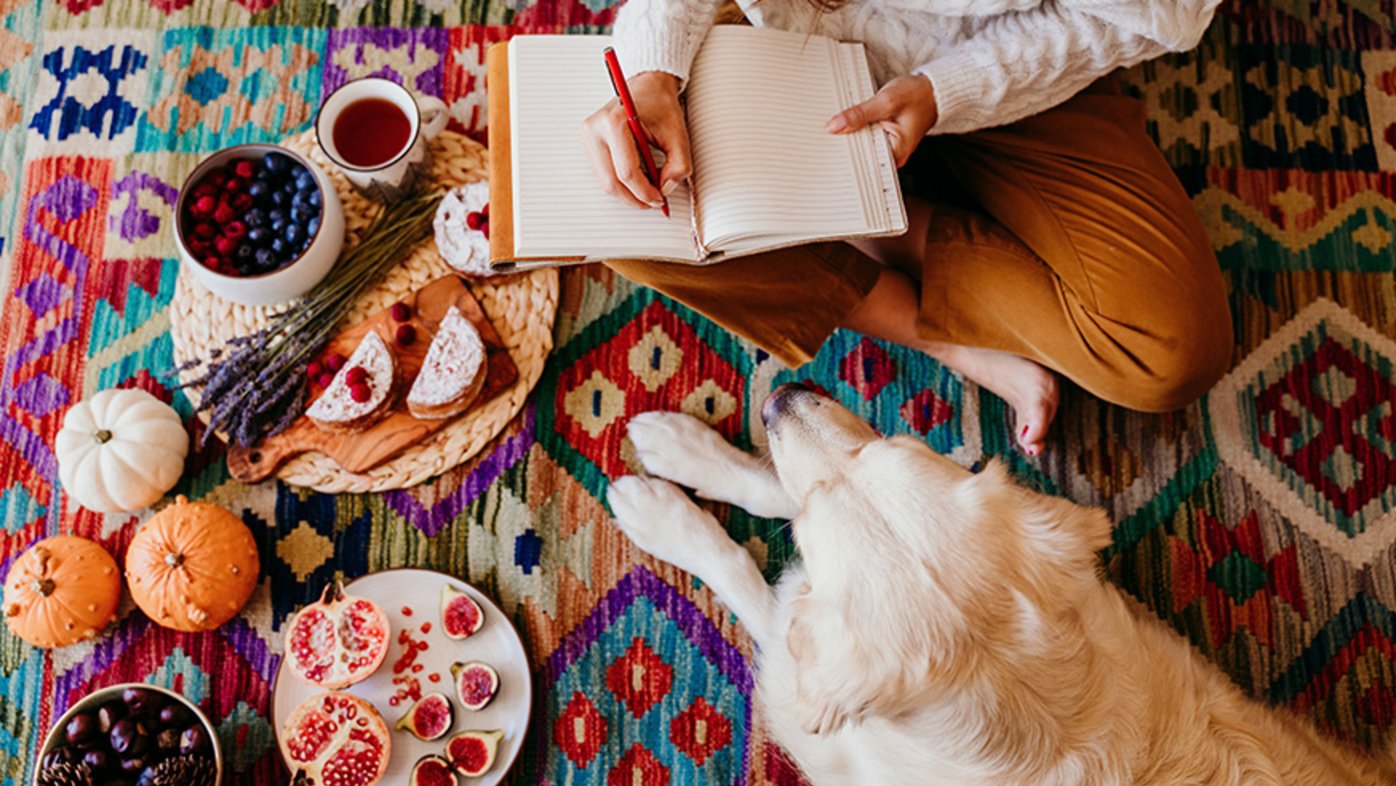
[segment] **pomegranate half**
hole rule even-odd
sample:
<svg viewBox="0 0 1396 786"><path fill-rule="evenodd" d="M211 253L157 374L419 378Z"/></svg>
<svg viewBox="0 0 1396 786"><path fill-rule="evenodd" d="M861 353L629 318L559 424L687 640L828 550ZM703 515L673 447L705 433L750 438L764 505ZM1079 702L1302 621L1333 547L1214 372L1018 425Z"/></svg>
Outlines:
<svg viewBox="0 0 1396 786"><path fill-rule="evenodd" d="M371 786L381 780L389 762L391 745L388 727L375 709L367 701L346 693L330 692L307 699L292 712L281 732L280 741L283 754L293 775L293 786Z"/></svg>
<svg viewBox="0 0 1396 786"><path fill-rule="evenodd" d="M285 639L285 659L292 674L313 685L329 690L336 690L361 682L375 672L387 657L390 640L390 624L384 611L374 601L345 594L339 581L328 584L320 601L306 605L290 620Z"/></svg>

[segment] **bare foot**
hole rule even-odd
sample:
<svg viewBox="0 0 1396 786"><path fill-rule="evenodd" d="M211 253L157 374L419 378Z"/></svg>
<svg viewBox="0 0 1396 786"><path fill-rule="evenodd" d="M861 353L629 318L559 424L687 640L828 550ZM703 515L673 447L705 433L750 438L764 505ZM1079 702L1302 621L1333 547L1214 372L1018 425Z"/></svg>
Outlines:
<svg viewBox="0 0 1396 786"><path fill-rule="evenodd" d="M1059 386L1054 374L1039 364L1022 357L994 350L936 343L925 352L1006 401L1014 410L1016 417L1015 436L1027 456L1038 456L1045 447L1045 436L1056 413L1059 399Z"/></svg>

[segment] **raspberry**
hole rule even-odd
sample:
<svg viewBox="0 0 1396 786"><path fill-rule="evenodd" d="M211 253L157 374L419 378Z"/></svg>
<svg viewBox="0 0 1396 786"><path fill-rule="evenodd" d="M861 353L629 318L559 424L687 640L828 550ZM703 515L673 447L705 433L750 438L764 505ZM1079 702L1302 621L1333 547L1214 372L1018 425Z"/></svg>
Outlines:
<svg viewBox="0 0 1396 786"><path fill-rule="evenodd" d="M220 236L214 242L215 248L220 256L230 256L236 251L238 243L236 239L226 236Z"/></svg>
<svg viewBox="0 0 1396 786"><path fill-rule="evenodd" d="M216 188L222 186L226 181L228 176L224 169L220 168L213 168L205 176L205 180Z"/></svg>
<svg viewBox="0 0 1396 786"><path fill-rule="evenodd" d="M324 372L317 377L316 382L319 387L326 388L332 383L334 377L332 373L328 372Z"/></svg>
<svg viewBox="0 0 1396 786"><path fill-rule="evenodd" d="M361 366L356 366L348 369L345 375L346 382L350 385L354 385L365 384L368 380L369 376L367 370Z"/></svg>
<svg viewBox="0 0 1396 786"><path fill-rule="evenodd" d="M412 345L416 339L416 331L411 325L403 324L398 327L395 334L395 340L398 345L404 347Z"/></svg>
<svg viewBox="0 0 1396 786"><path fill-rule="evenodd" d="M346 360L344 356L337 353L329 355L326 359L325 364L329 371L337 373L343 366Z"/></svg>
<svg viewBox="0 0 1396 786"><path fill-rule="evenodd" d="M240 178L232 177L225 182L224 187L228 192L236 194L242 191L245 186L245 182Z"/></svg>
<svg viewBox="0 0 1396 786"><path fill-rule="evenodd" d="M206 181L201 182L192 189L192 193L195 199L201 198L207 196L212 196L216 194L216 189Z"/></svg>
<svg viewBox="0 0 1396 786"><path fill-rule="evenodd" d="M306 373L309 378L313 380L317 379L323 371L323 367L319 361L311 361L307 366Z"/></svg>
<svg viewBox="0 0 1396 786"><path fill-rule="evenodd" d="M368 401L371 396L371 388L366 384L360 383L349 387L351 398L358 403L363 403Z"/></svg>
<svg viewBox="0 0 1396 786"><path fill-rule="evenodd" d="M236 195L232 200L233 207L239 211L247 211L254 205L254 198L249 194L244 192Z"/></svg>
<svg viewBox="0 0 1396 786"><path fill-rule="evenodd" d="M226 224L223 228L223 235L236 239L241 239L246 233L246 227L243 222L234 220Z"/></svg>
<svg viewBox="0 0 1396 786"><path fill-rule="evenodd" d="M218 234L217 228L214 224L207 222L198 222L193 228L193 233L195 237L204 240L210 240Z"/></svg>
<svg viewBox="0 0 1396 786"><path fill-rule="evenodd" d="M252 178L255 173L255 166L251 160L241 160L235 164L234 169L237 176L245 180Z"/></svg>
<svg viewBox="0 0 1396 786"><path fill-rule="evenodd" d="M210 255L204 258L202 264L207 268L216 272L218 271L221 266L221 262L218 257Z"/></svg>
<svg viewBox="0 0 1396 786"><path fill-rule="evenodd" d="M470 212L466 217L466 224L469 229L474 230L480 229L482 224L482 214L478 212Z"/></svg>
<svg viewBox="0 0 1396 786"><path fill-rule="evenodd" d="M412 315L411 309L405 302L398 302L393 305L391 309L391 314L393 321L401 323L411 320Z"/></svg>
<svg viewBox="0 0 1396 786"><path fill-rule="evenodd" d="M211 215L216 208L217 204L215 198L210 194L205 194L197 198L191 206L191 212L198 217L205 217Z"/></svg>
<svg viewBox="0 0 1396 786"><path fill-rule="evenodd" d="M213 211L213 218L216 223L221 224L225 224L236 218L236 213L231 205L225 203L220 205Z"/></svg>

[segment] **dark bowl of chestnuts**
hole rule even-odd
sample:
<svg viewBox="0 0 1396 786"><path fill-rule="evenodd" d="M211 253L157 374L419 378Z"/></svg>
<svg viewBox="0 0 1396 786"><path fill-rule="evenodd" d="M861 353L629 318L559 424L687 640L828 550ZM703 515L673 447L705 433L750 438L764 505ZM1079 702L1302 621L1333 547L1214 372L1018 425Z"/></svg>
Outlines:
<svg viewBox="0 0 1396 786"><path fill-rule="evenodd" d="M59 717L41 747L33 781L34 786L221 786L222 779L222 755L215 727L196 705L175 691L149 684L127 683L99 689L78 701Z"/></svg>

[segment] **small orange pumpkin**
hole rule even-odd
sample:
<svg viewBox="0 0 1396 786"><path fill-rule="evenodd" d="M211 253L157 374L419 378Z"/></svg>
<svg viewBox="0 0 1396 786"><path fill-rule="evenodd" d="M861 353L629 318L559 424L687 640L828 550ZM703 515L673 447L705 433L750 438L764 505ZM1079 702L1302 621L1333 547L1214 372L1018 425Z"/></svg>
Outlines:
<svg viewBox="0 0 1396 786"><path fill-rule="evenodd" d="M58 536L39 541L14 562L6 579L4 594L5 617L10 629L18 636L33 645L48 648L65 646L95 637L115 619L121 593L120 575L115 560L103 547L88 539L75 536Z"/></svg>
<svg viewBox="0 0 1396 786"><path fill-rule="evenodd" d="M259 572L259 557L253 535L238 517L218 505L189 501L181 495L173 503L139 526L126 555L125 573L134 603L150 618L164 627L182 631L205 631L215 629L237 615L256 588Z"/></svg>

